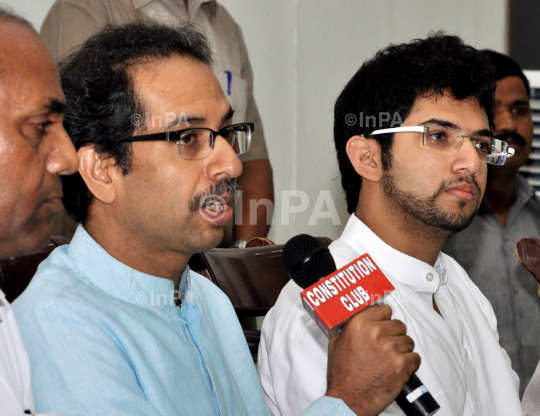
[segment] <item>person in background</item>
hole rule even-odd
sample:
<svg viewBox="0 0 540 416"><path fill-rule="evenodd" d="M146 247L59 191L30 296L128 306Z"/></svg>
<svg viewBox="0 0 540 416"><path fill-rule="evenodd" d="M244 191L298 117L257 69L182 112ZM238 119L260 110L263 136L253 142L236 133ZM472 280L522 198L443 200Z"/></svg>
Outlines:
<svg viewBox="0 0 540 416"><path fill-rule="evenodd" d="M334 114L334 139L350 217L341 237L329 247L339 269L367 252L397 289L386 296L384 302L392 307L393 317L404 322L423 361L417 374L440 406L437 416L476 415L521 416L518 378L505 351L499 346L495 315L489 302L456 261L441 252L444 242L453 234L468 226L481 203L487 176L487 164L502 164L509 155L508 144L492 137L492 109L495 80L493 70L485 56L456 37L437 33L427 38L385 48L361 66L337 99ZM289 282L264 320L259 355L259 374L267 402L274 415L293 416L316 400L326 388L327 338L302 307L299 287L293 282ZM378 120L380 125L363 121L350 125L350 114ZM391 404L381 415L403 414L396 404Z"/></svg>
<svg viewBox="0 0 540 416"><path fill-rule="evenodd" d="M208 38L215 57L214 71L228 100L235 112L234 122L243 122L248 121L255 123L250 151L242 156L243 172L238 181L242 189L241 211L234 217L239 219L234 228L232 222L227 226L223 246L245 247L245 242L254 237L266 237L270 226L268 219L272 214L264 204L256 208L250 208L250 201L266 200L273 204L274 197L273 193L272 172L265 143L262 124L253 95L253 75L241 30L224 7L214 0L149 0L136 2L131 0L57 0L53 5L40 29L42 35L58 61L102 28L109 24L120 24L142 19L151 19L173 25L185 21L192 21L201 27ZM55 218L53 225L53 233L71 238L77 225L64 215ZM239 201L236 210L240 209Z"/></svg>
<svg viewBox="0 0 540 416"><path fill-rule="evenodd" d="M212 57L204 36L189 25L178 28L140 21L105 29L92 37L77 51L61 63L61 79L67 101L65 126L76 147L80 161L79 172L63 181L66 208L80 223L70 244L56 248L40 267L27 289L13 304L33 369L33 384L38 411L60 410L61 415L129 415L260 416L269 414L247 343L230 300L208 279L190 270L186 263L193 254L215 247L222 239L225 225L233 218L231 204L243 166L237 156L248 150L252 124L234 124L232 109L210 67ZM419 358L402 322L391 320L391 309L383 304L357 315L329 345L328 389L303 415L374 416L392 401L419 364ZM153 119L167 120L166 126L134 124L133 119L147 111Z"/></svg>
<svg viewBox="0 0 540 416"><path fill-rule="evenodd" d="M533 124L530 106L530 93L529 82L520 67L513 59L492 50L481 51L495 67L497 83L494 106L495 137L505 141L515 150L515 155L502 166L489 166L485 195L478 212L469 227L451 237L444 245L443 251L458 261L493 306L496 318L501 345L509 355L514 369L520 378L520 394L524 391L540 359L540 302L537 282L520 263L515 252L517 242L523 237L540 237L540 200L532 187L519 172L519 168L525 164L532 149L533 135Z"/></svg>
<svg viewBox="0 0 540 416"><path fill-rule="evenodd" d="M50 239L52 216L62 208L62 190L60 176L74 173L78 164L74 147L62 125L65 100L60 84L58 68L43 41L27 21L0 6L0 105L2 109L0 113L0 259L29 254L43 248ZM30 362L10 305L0 289L0 415L23 416L25 411L35 412L31 381Z"/></svg>

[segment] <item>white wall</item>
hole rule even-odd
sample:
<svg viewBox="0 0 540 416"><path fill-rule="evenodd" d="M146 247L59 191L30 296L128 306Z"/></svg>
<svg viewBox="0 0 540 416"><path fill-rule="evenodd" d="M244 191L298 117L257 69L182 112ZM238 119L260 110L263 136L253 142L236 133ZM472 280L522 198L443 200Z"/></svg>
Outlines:
<svg viewBox="0 0 540 416"><path fill-rule="evenodd" d="M429 31L442 29L460 35L469 43L478 48L491 48L505 53L507 34L507 0L271 0L221 0L243 29L255 76L255 94L263 119L274 175L276 202L275 222L270 237L277 242L283 242L293 235L303 232L337 238L347 218L332 141L333 104L342 87L366 59L370 58L377 50L391 42L404 42L416 37L424 37ZM308 222L320 190L329 190L340 213L342 226L333 226L331 219L320 219L315 226L309 226ZM281 214L281 193L285 190L300 190L306 192L310 200L308 211L291 216L290 225L282 225L285 221ZM39 28L53 0L3 0L9 5L27 17Z"/></svg>

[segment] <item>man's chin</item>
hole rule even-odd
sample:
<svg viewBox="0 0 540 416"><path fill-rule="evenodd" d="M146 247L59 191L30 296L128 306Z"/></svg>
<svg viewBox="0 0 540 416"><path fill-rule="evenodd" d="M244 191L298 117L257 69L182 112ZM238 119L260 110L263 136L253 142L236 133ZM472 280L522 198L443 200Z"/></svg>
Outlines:
<svg viewBox="0 0 540 416"><path fill-rule="evenodd" d="M25 256L37 253L43 250L51 241L51 230L50 225L46 230L38 235L35 232L31 234L22 234L0 241L0 259Z"/></svg>
<svg viewBox="0 0 540 416"><path fill-rule="evenodd" d="M476 211L472 214L468 214L462 213L460 214L448 215L445 220L441 221L441 228L442 228L450 232L452 235L462 231L469 226L474 218Z"/></svg>
<svg viewBox="0 0 540 416"><path fill-rule="evenodd" d="M210 231L205 233L201 233L201 237L205 239L197 244L196 253L207 251L215 248L219 246L222 241L224 237L224 227L213 227Z"/></svg>

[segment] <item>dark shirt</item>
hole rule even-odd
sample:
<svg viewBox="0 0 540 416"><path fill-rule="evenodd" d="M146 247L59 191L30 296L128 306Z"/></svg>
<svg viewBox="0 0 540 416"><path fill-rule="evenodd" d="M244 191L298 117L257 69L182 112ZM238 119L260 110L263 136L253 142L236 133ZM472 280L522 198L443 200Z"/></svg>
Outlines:
<svg viewBox="0 0 540 416"><path fill-rule="evenodd" d="M498 323L500 342L509 355L514 369L520 378L520 395L522 395L540 359L540 304L538 284L534 278L519 262L516 255L516 244L522 237L533 237L540 238L540 199L535 194L534 190L521 175L516 174L516 200L510 209L505 228L501 223L485 198L476 216L468 228L450 238L443 248L443 252L453 257L467 272L470 277L492 304Z"/></svg>

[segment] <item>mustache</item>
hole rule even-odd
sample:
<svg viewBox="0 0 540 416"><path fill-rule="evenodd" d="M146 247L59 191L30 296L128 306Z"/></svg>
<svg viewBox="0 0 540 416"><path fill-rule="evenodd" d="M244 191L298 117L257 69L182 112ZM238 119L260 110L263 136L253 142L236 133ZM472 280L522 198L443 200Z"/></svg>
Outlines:
<svg viewBox="0 0 540 416"><path fill-rule="evenodd" d="M444 192L448 188L459 184L464 182L468 184L472 185L476 188L477 194L480 198L481 194L481 188L473 177L469 176L462 176L457 178L443 181L440 186L437 192L433 195L432 200L434 200Z"/></svg>
<svg viewBox="0 0 540 416"><path fill-rule="evenodd" d="M194 196L189 205L190 211L194 212L198 210L204 202L209 202L220 197L225 194L232 196L241 189L238 183L236 178L230 178L218 182L213 186L206 191L203 191Z"/></svg>
<svg viewBox="0 0 540 416"><path fill-rule="evenodd" d="M498 140L509 141L506 139L511 139L514 143L518 145L524 146L526 145L526 141L524 137L518 133L517 132L509 131L505 131L500 134L495 136L495 138L500 139Z"/></svg>

